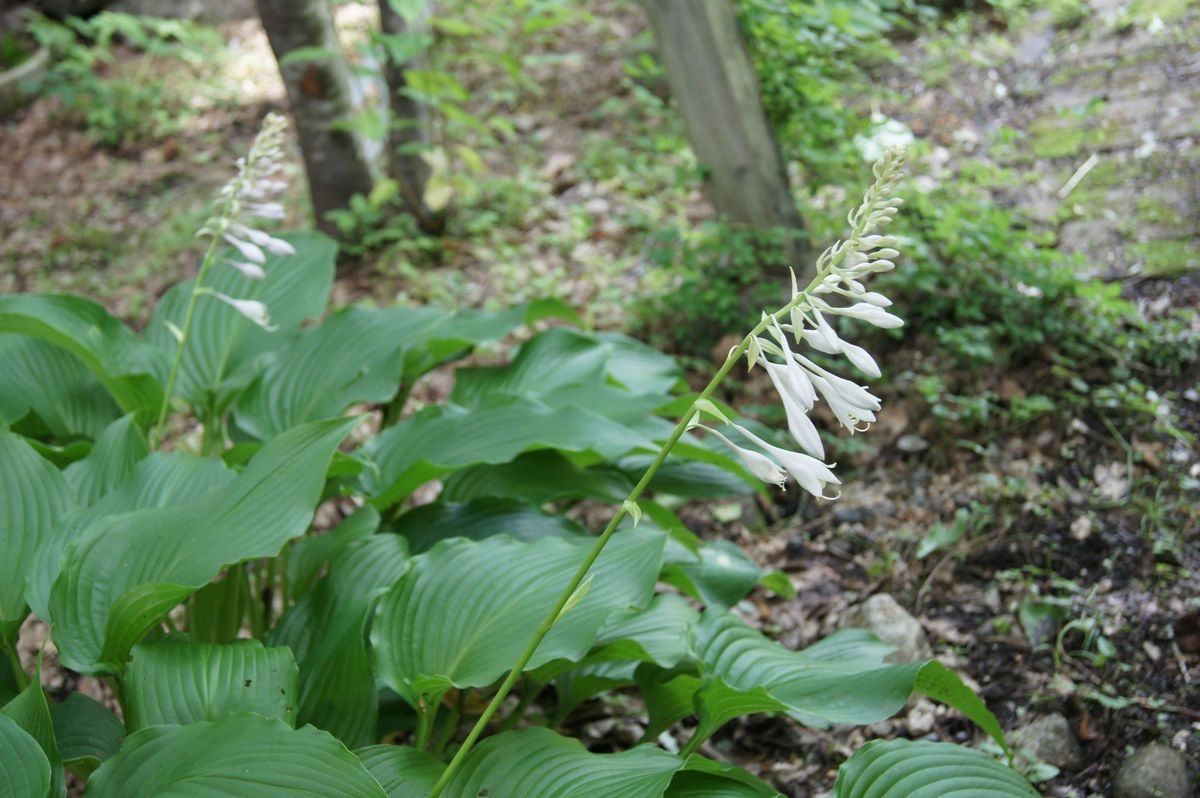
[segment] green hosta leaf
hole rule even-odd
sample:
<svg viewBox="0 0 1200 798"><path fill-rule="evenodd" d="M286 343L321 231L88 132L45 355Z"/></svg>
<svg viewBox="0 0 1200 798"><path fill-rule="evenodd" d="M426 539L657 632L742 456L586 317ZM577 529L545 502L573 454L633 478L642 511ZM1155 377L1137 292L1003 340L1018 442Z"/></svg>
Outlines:
<svg viewBox="0 0 1200 798"><path fill-rule="evenodd" d="M63 762L74 771L85 776L89 774L103 761L115 754L124 736L124 725L111 711L95 700L81 693L71 692L63 702L49 707L56 740Z"/></svg>
<svg viewBox="0 0 1200 798"><path fill-rule="evenodd" d="M834 788L834 798L942 798L947 795L973 798L1040 798L1040 794L1012 769L978 751L951 744L922 741L892 740L869 742L853 754L841 767Z"/></svg>
<svg viewBox="0 0 1200 798"><path fill-rule="evenodd" d="M649 491L687 498L713 499L751 494L755 488L738 474L717 464L679 459L681 455L686 456L686 452L673 452L674 456L662 465L650 484ZM634 480L639 479L653 460L653 455L636 455L619 460L617 466Z"/></svg>
<svg viewBox="0 0 1200 798"><path fill-rule="evenodd" d="M427 370L453 357L467 353L475 344L505 335L525 320L528 311L520 307L494 315L478 311L452 312L430 308L399 308L377 309L356 306L339 311L319 325L304 332L273 361L238 401L236 416L239 427L264 440L301 422L338 415L354 402L382 403L394 399L402 382L410 385Z"/></svg>
<svg viewBox="0 0 1200 798"><path fill-rule="evenodd" d="M304 320L317 317L324 311L333 279L336 243L318 233L290 233L279 236L294 245L297 254L285 257L267 255L264 280L253 281L220 262L211 267L204 286L233 297L263 301L268 307L277 331L266 331L239 314L234 308L212 296L199 297L177 383L177 393L193 404L223 409L238 391L245 387L260 370L262 356L284 345ZM167 323L182 328L193 281L176 284L158 303L147 329L147 335L166 356L173 358L178 344Z"/></svg>
<svg viewBox="0 0 1200 798"><path fill-rule="evenodd" d="M35 739L10 718L0 716L0 798L45 798L51 795L51 766L44 752Z"/></svg>
<svg viewBox="0 0 1200 798"><path fill-rule="evenodd" d="M39 455L17 435L0 427L0 515L0 598L0 625L21 622L26 615L26 577L33 565L37 550L73 504L73 497L66 481L54 466Z"/></svg>
<svg viewBox="0 0 1200 798"><path fill-rule="evenodd" d="M50 765L51 773L51 794L59 798L65 798L66 794L65 777L62 766L62 760L55 738L53 725L46 697L40 683L40 664L38 677L19 694L0 710L0 715L12 720L33 738L40 747ZM7 753L4 748L0 747L0 759Z"/></svg>
<svg viewBox="0 0 1200 798"><path fill-rule="evenodd" d="M381 534L348 545L331 560L328 573L283 616L278 627L269 635L272 643L290 646L300 667L300 722L316 724L354 747L376 741L378 698L376 684L366 646L366 627L373 600L403 574L408 557L404 539L392 534Z"/></svg>
<svg viewBox="0 0 1200 798"><path fill-rule="evenodd" d="M385 683L415 706L420 693L439 695L451 687L484 687L503 676L583 560L590 541L576 543L550 538L524 542L505 537L492 537L480 541L450 540L413 559L412 567L381 600L370 635L380 676ZM661 559L664 538L661 533L625 531L613 538L589 573L594 580L586 596L557 622L528 665L531 670L556 659L580 660L596 641L597 632L614 610L648 603Z"/></svg>
<svg viewBox="0 0 1200 798"><path fill-rule="evenodd" d="M124 412L137 412L143 421L148 421L161 402L162 394L160 378L165 377L167 365L161 353L144 343L99 304L79 296L23 294L0 296L0 332L15 332L41 339L74 354L102 384Z"/></svg>
<svg viewBox="0 0 1200 798"><path fill-rule="evenodd" d="M158 509L139 510L120 517L120 523L106 523L93 534L68 546L62 556L61 574L51 590L50 609L62 661L73 669L88 672L108 672L122 668L129 650L162 615L190 593L211 581L224 567L252 558L276 556L282 544L306 530L323 490L326 470L335 448L358 420L339 419L302 425L267 443L234 481L200 499Z"/></svg>
<svg viewBox="0 0 1200 798"><path fill-rule="evenodd" d="M554 712L550 719L550 726L559 726L570 713L583 702L599 694L635 684L634 676L638 663L625 661L626 662L598 662L571 669L555 677L553 681L556 699Z"/></svg>
<svg viewBox="0 0 1200 798"><path fill-rule="evenodd" d="M444 481L443 498L448 501L460 501L491 497L522 501L530 504L539 505L561 500L591 498L611 502L621 502L635 482L613 467L602 465L586 468L577 465L560 452L543 449L522 454L509 463L471 467L448 476Z"/></svg>
<svg viewBox="0 0 1200 798"><path fill-rule="evenodd" d="M680 759L656 747L642 746L617 754L592 754L577 740L560 736L545 728L532 728L517 732L508 732L488 738L475 749L450 781L442 795L446 798L476 798L481 795L533 798L609 798L616 796L634 796L652 798L662 795L683 763Z"/></svg>
<svg viewBox="0 0 1200 798"><path fill-rule="evenodd" d="M420 506L405 513L391 524L391 531L404 536L409 542L411 551L415 554L423 553L441 540L452 537L462 537L477 540L496 535L508 535L521 540L531 540L544 537L554 537L570 539L582 537L585 531L577 524L561 516L546 513L521 501L503 498L482 498L460 503L440 501Z"/></svg>
<svg viewBox="0 0 1200 798"><path fill-rule="evenodd" d="M113 422L99 435L94 446L86 457L68 466L62 473L75 494L78 506L85 507L92 505L127 479L133 472L137 464L149 455L149 448L142 432L135 422L134 416L130 414Z"/></svg>
<svg viewBox="0 0 1200 798"><path fill-rule="evenodd" d="M729 541L719 540L701 545L699 556L685 555L665 566L661 577L663 581L676 587L682 592L701 601L707 606L730 607L745 598L759 581L767 573L737 545Z"/></svg>
<svg viewBox="0 0 1200 798"><path fill-rule="evenodd" d="M167 506L203 496L233 480L236 475L219 460L199 457L179 452L153 454L136 464L132 473L117 489L112 491L91 507L69 514L57 524L38 549L32 570L28 576L28 600L35 613L44 620L50 621L49 600L51 589L60 572L61 554L68 544L101 533L107 525L122 523L122 515L136 510Z"/></svg>
<svg viewBox="0 0 1200 798"><path fill-rule="evenodd" d="M673 667L687 656L687 630L699 619L699 614L682 598L673 594L658 594L646 609L623 609L613 613L599 631L597 645L600 654L607 658L652 662L663 667Z"/></svg>
<svg viewBox="0 0 1200 798"><path fill-rule="evenodd" d="M516 397L535 398L550 396L558 389L575 384L603 384L609 351L592 336L564 328L552 328L541 333L523 345L512 363L501 367L472 367L457 369L451 401L464 407L473 408L483 407L503 395Z"/></svg>
<svg viewBox="0 0 1200 798"><path fill-rule="evenodd" d="M378 465L380 476L371 482L372 503L381 508L399 502L424 482L473 465L506 463L529 449L552 448L570 452L593 453L601 458L609 458L640 448L653 448L649 440L598 414L572 407L551 408L532 400L517 399L468 410L452 405L431 407L385 431L367 445L367 452Z"/></svg>
<svg viewBox="0 0 1200 798"><path fill-rule="evenodd" d="M16 426L32 435L43 437L41 428L53 438L61 439L79 436L94 438L121 412L115 401L100 382L77 357L66 350L40 339L17 334L0 334L0 374L5 374L0 386L0 422ZM36 424L27 418L32 414L36 419Z"/></svg>
<svg viewBox="0 0 1200 798"><path fill-rule="evenodd" d="M700 677L687 673L678 673L652 665L643 665L637 670L636 679L646 705L648 716L646 731L647 738L655 738L673 724L695 712L693 699L705 682Z"/></svg>
<svg viewBox="0 0 1200 798"><path fill-rule="evenodd" d="M445 767L443 763L430 755L412 748L389 745L374 745L355 752L363 764L384 788L390 798L411 798L425 795L432 790Z"/></svg>
<svg viewBox="0 0 1200 798"><path fill-rule="evenodd" d="M168 640L134 647L132 660L122 681L126 699L126 723L134 730L153 725L172 723L186 724L201 720L214 720L229 713L249 712L295 724L298 690L298 668L288 648L265 648L257 640L243 640L217 645Z"/></svg>
<svg viewBox="0 0 1200 798"><path fill-rule="evenodd" d="M126 796L186 795L190 798L225 798L233 794L242 798L276 798L282 794L296 798L386 798L386 793L363 766L335 737L311 727L293 729L279 721L249 714L183 725L164 725L145 728L128 736L116 755L97 768L88 784L88 798L122 798Z"/></svg>
<svg viewBox="0 0 1200 798"><path fill-rule="evenodd" d="M321 568L325 566L334 555L355 541L370 537L378 530L380 523L380 514L374 507L367 505L359 508L334 528L323 534L306 537L295 542L287 556L286 574L292 597L299 597L309 589Z"/></svg>
<svg viewBox="0 0 1200 798"><path fill-rule="evenodd" d="M674 359L631 337L615 332L602 332L595 336L609 351L606 373L611 378L631 391L659 394L669 393L683 378L683 371Z"/></svg>
<svg viewBox="0 0 1200 798"><path fill-rule="evenodd" d="M676 774L663 798L782 798L780 793L750 773L738 767L713 761L697 755L688 757L685 769Z"/></svg>
<svg viewBox="0 0 1200 798"><path fill-rule="evenodd" d="M957 676L936 661L889 665L883 660L892 649L862 630L844 630L798 653L768 639L727 612L709 610L691 632L692 656L707 684L697 696L697 708L702 720L709 719L712 732L722 723L739 714L772 710L771 703L797 720L814 726L835 723L869 724L887 718L901 710L913 691L919 690L961 711L1004 745L1001 730L995 718Z"/></svg>

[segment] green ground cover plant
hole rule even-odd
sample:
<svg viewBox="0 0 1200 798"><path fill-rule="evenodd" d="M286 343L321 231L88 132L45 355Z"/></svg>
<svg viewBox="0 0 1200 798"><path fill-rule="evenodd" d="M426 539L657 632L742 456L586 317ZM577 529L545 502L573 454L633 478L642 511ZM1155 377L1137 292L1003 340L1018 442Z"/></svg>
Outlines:
<svg viewBox="0 0 1200 798"><path fill-rule="evenodd" d="M702 391L691 392L674 360L625 335L590 331L560 302L536 301L494 312L355 305L326 313L336 247L318 233L265 233L261 220L277 219L282 123L271 119L219 199L203 231L211 243L195 278L168 291L140 335L82 296L25 294L0 297L0 363L15 379L0 385L0 549L0 642L0 787L15 795L65 795L67 770L86 782L88 796L187 794L409 797L777 796L750 773L697 752L729 720L751 713L778 712L810 726L872 723L897 713L915 692L955 707L1007 751L997 719L954 673L935 660L890 664L891 648L867 632L845 629L800 651L788 650L730 611L756 586L786 594L791 585L730 544L700 542L662 499L739 495L790 479L815 496L839 486L807 410L822 399L851 433L874 420L880 402L864 387L810 361L801 351L840 355L869 379L882 372L868 351L842 338L838 317L892 329L903 323L862 280L895 267L897 238L877 232L897 214L900 153L886 156L842 239L819 258L815 280L753 326ZM864 745L841 768L834 795L895 797L965 791L981 798L1037 796L1009 765L971 748L929 741L891 740ZM614 690L635 690L649 721L644 741L620 753L594 754L558 730L581 701ZM60 663L111 685L120 713L79 693L54 705L16 653L17 634L31 613L47 626ZM789 437L741 424L710 396L743 356L770 375L786 410ZM531 329L509 361L457 366L448 400L419 406L409 399L418 379L522 328ZM570 510L584 499L610 506L608 522L596 536ZM662 733L689 717L695 722L681 750L663 741ZM337 509L338 523L314 530L319 507ZM434 501L416 497L435 479L442 485Z"/></svg>

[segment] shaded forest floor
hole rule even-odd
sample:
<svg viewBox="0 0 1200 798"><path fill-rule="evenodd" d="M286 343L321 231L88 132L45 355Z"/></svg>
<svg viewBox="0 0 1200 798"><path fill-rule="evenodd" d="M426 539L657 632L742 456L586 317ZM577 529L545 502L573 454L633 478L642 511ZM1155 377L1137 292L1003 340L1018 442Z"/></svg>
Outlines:
<svg viewBox="0 0 1200 798"><path fill-rule="evenodd" d="M703 536L735 538L768 566L787 571L799 592L793 601L758 596L739 609L790 646L805 646L838 627L856 604L886 592L916 616L936 656L972 679L1008 730L1051 712L1064 715L1083 755L1040 786L1048 796L1108 795L1115 772L1132 748L1156 740L1187 752L1194 769L1200 761L1200 451L1200 374L1140 374L1139 414L1062 404L1018 422L970 424L938 417L937 400L913 387L923 361L937 356L934 337L921 335L887 346L885 408L876 429L839 454L847 490L837 504L808 503L789 493L772 506L735 501L688 507L688 520ZM963 179L968 164L995 205L1023 208L1039 231L1063 251L1082 253L1081 271L1112 283L1149 318L1200 305L1200 10L1171 2L1132 11L1110 0L1098 0L1072 25L1037 12L1009 30L978 22L900 42L901 60L880 73L881 95L871 104L925 140L913 179L933 183ZM449 234L437 243L395 247L338 282L337 302L364 297L472 305L512 302L544 293L564 297L600 327L630 322L636 297L671 291L671 277L652 256L671 231L686 230L711 216L695 180L696 168L660 81L632 76L627 66L652 43L632 2L590 3L592 14L540 44L524 88L501 92L486 69L462 63L460 78L473 92L473 112L509 118L512 134L477 144L482 164L459 194ZM216 74L179 67L167 77L189 92L188 115L178 133L126 149L106 149L66 121L52 101L39 101L0 127L0 291L74 291L95 297L135 323L144 323L155 297L195 266L193 236L235 153L244 151L264 112L284 99L258 23L241 20L220 28L230 46ZM780 718L755 718L728 726L705 750L757 771L791 797L827 795L838 763L865 738L898 734L967 741L979 736L956 715L921 700L893 720L867 728L805 729ZM1018 370L955 377L1005 398L1036 394L1043 373ZM596 751L620 745L638 712L631 706L627 720L593 724L583 709L572 722ZM775 402L758 377L739 380L727 397L746 407ZM296 186L290 206L304 208L303 189Z"/></svg>

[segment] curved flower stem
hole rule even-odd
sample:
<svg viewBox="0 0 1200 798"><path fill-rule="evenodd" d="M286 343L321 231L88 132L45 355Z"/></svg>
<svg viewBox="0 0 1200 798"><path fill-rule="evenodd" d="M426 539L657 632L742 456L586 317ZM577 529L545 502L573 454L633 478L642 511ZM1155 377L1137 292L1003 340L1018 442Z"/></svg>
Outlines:
<svg viewBox="0 0 1200 798"><path fill-rule="evenodd" d="M597 539L573 577L538 627L535 633L429 794L426 798L437 798L458 769L505 699L520 678L526 666L583 581L626 514L626 506L637 501L689 426L697 411L697 405L708 398L715 391L756 337L765 332L771 321L768 317L760 321L750 333L729 354L723 364L710 381L694 399L656 455L654 459ZM804 291L798 293L775 314L783 317L824 279L829 269L823 268Z"/></svg>
<svg viewBox="0 0 1200 798"><path fill-rule="evenodd" d="M220 239L220 235L213 235L212 240L206 252L193 282L175 355L169 374L151 445L157 446L162 440L179 370L180 369L192 323L197 300L201 293L200 288L203 280L213 261Z"/></svg>

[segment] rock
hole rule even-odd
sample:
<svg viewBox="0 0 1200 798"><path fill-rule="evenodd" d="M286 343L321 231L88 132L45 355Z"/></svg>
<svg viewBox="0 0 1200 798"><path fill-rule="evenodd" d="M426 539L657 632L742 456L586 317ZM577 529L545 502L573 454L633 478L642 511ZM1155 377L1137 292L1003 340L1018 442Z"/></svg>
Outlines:
<svg viewBox="0 0 1200 798"><path fill-rule="evenodd" d="M1082 763L1082 752L1074 731L1066 718L1058 712L1033 719L1013 732L1011 737L1014 747L1032 757L1061 769L1077 771Z"/></svg>
<svg viewBox="0 0 1200 798"><path fill-rule="evenodd" d="M1152 744L1140 748L1122 764L1114 783L1114 798L1188 798L1192 797L1191 781L1186 760L1181 753L1164 745Z"/></svg>
<svg viewBox="0 0 1200 798"><path fill-rule="evenodd" d="M896 443L896 447L901 451L907 453L917 453L927 450L930 446L929 442L920 436L915 434L907 434L900 437Z"/></svg>
<svg viewBox="0 0 1200 798"><path fill-rule="evenodd" d="M889 663L906 663L932 658L932 653L924 631L919 622L889 594L878 594L850 610L843 616L840 626L844 628L866 628L888 643L898 648L886 658Z"/></svg>

